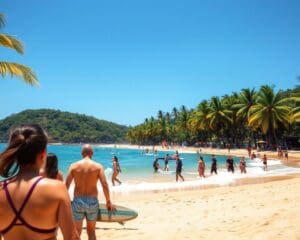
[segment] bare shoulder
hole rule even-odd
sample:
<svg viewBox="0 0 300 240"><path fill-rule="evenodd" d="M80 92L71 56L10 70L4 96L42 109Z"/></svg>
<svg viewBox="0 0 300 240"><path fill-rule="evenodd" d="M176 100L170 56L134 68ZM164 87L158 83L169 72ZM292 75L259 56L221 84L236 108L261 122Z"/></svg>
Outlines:
<svg viewBox="0 0 300 240"><path fill-rule="evenodd" d="M61 181L60 181L53 179L45 178L38 184L41 189L44 192L49 193L54 197L64 197L67 191L65 184Z"/></svg>
<svg viewBox="0 0 300 240"><path fill-rule="evenodd" d="M101 164L94 161L93 162L93 166L100 170L103 170L103 166Z"/></svg>

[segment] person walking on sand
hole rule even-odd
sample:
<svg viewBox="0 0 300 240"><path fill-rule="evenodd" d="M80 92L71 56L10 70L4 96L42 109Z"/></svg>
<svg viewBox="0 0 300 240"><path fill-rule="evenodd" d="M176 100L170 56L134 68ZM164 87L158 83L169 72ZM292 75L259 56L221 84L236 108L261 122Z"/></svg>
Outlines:
<svg viewBox="0 0 300 240"><path fill-rule="evenodd" d="M246 164L245 159L246 158L242 157L241 156L239 166L240 168L240 172L242 173L246 173L244 174L248 173L246 171Z"/></svg>
<svg viewBox="0 0 300 240"><path fill-rule="evenodd" d="M267 163L267 157L265 153L263 156L262 162L263 160L263 170L266 171L268 170Z"/></svg>
<svg viewBox="0 0 300 240"><path fill-rule="evenodd" d="M199 176L205 178L205 163L202 156L201 155L198 163L198 170Z"/></svg>
<svg viewBox="0 0 300 240"><path fill-rule="evenodd" d="M216 160L215 155L212 155L212 159L211 172L211 176L213 173L217 174L217 158Z"/></svg>
<svg viewBox="0 0 300 240"><path fill-rule="evenodd" d="M56 155L52 153L48 153L46 161L46 164L44 168L41 168L40 173L41 176L45 176L44 177L58 180L63 181L63 176L62 172L58 170L58 160Z"/></svg>
<svg viewBox="0 0 300 240"><path fill-rule="evenodd" d="M8 145L4 151L0 154L0 175L7 179L0 182L0 236L3 236L5 240L47 239L52 240L56 239L58 226L59 227L65 240L80 240L79 236L76 230L75 224L72 216L70 200L66 187L63 182L43 177L39 175L39 171L45 163L47 152L47 146L48 138L46 133L39 125L33 124L29 124L20 126L14 129L10 135Z"/></svg>
<svg viewBox="0 0 300 240"><path fill-rule="evenodd" d="M112 159L113 163L113 167L112 182L113 186L115 186L115 181L117 181L120 185L121 183L121 182L117 177L120 172L121 174L121 169L119 164L118 159L115 155Z"/></svg>
<svg viewBox="0 0 300 240"><path fill-rule="evenodd" d="M182 160L178 157L176 161L176 182L178 182L178 180L179 176L182 180L183 181L184 181L184 177L181 175L182 169Z"/></svg>
<svg viewBox="0 0 300 240"><path fill-rule="evenodd" d="M89 240L95 240L96 238L95 232L96 222L98 215L99 204L98 201L98 194L97 183L99 179L103 189L104 195L106 199L106 206L109 211L114 211L115 209L111 202L109 188L104 172L103 166L100 164L92 160L93 152L91 145L87 144L83 146L81 154L83 159L76 162L71 165L66 179L66 185L68 190L73 179L75 183L74 192L74 198L72 204L73 217L74 217L78 233L81 235L82 229L83 219L86 218L86 227Z"/></svg>

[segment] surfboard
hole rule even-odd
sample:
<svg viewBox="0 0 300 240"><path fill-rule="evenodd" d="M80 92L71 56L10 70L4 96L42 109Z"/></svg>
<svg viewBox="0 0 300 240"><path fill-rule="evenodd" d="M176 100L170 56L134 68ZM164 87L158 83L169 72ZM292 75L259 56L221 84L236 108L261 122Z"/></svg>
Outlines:
<svg viewBox="0 0 300 240"><path fill-rule="evenodd" d="M136 211L129 208L118 205L114 205L116 209L117 210L112 212L107 210L106 205L107 204L99 203L98 219L96 220L99 222L117 222L122 224L123 222L128 221L134 219L138 216L138 213Z"/></svg>

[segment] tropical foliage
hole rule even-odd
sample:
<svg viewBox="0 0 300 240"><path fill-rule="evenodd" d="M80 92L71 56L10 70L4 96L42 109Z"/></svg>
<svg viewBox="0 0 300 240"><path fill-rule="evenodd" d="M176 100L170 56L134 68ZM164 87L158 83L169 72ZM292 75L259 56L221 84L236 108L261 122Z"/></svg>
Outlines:
<svg viewBox="0 0 300 240"><path fill-rule="evenodd" d="M10 116L0 121L0 142L7 142L9 131L16 126L21 124L36 123L40 124L48 133L51 142L80 143L107 143L124 142L128 128L114 123L90 117L85 115L46 109L42 109L40 110L27 110Z"/></svg>
<svg viewBox="0 0 300 240"><path fill-rule="evenodd" d="M38 84L38 80L34 72L27 66L18 63L12 62L10 62L0 61L0 75L3 77L8 76L13 77L17 77L21 78L28 84L32 85L36 85ZM24 49L22 44L19 40L12 36L6 34L0 33L0 46L10 48L16 51L17 53L22 54L24 53ZM3 28L5 25L5 19L4 15L0 13L0 28Z"/></svg>
<svg viewBox="0 0 300 240"><path fill-rule="evenodd" d="M224 147L229 145L239 147L244 147L249 145L254 146L261 140L267 143L267 147L274 148L279 145L284 145L284 137L289 136L300 136L300 108L299 85L295 89L283 91L275 91L273 86L261 86L257 92L255 89L243 89L238 93L234 93L221 97L213 97L209 100L204 100L194 109L187 109L184 105L178 110L174 107L171 113L163 113L160 109L157 120L153 116L141 124L129 130L127 137L131 143L142 144L157 144L164 142L181 144L184 142L191 145L196 143L201 144L205 144L210 143L220 147Z"/></svg>

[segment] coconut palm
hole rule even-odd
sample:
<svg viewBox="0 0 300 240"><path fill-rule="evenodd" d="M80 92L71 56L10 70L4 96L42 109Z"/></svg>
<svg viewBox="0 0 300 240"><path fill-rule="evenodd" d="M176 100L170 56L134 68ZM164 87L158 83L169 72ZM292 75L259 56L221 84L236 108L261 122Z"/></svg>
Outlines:
<svg viewBox="0 0 300 240"><path fill-rule="evenodd" d="M257 99L256 103L250 108L249 119L249 125L255 129L260 127L261 131L269 137L269 143L275 144L277 145L276 129L277 129L279 124L282 124L285 128L289 128L290 119L290 115L291 107L287 104L290 102L290 98L284 96L281 91L275 93L273 87L266 85L261 87L259 93L258 91Z"/></svg>
<svg viewBox="0 0 300 240"><path fill-rule="evenodd" d="M220 127L224 127L226 123L231 123L232 121L231 117L230 119L231 110L227 109L219 98L220 97L212 97L210 103L210 112L207 117L208 117L209 121L209 127L213 130L219 130Z"/></svg>
<svg viewBox="0 0 300 240"><path fill-rule="evenodd" d="M233 108L237 110L237 112L236 114L238 119L243 121L244 122L248 122L249 115L249 111L252 106L256 103L256 91L253 89L245 88L247 89L242 89L238 99L239 101L240 102L234 105L233 104Z"/></svg>
<svg viewBox="0 0 300 240"><path fill-rule="evenodd" d="M38 85L38 80L36 76L32 70L27 66L18 63L12 62L10 62L0 61L0 73L2 77L8 76L13 77L19 77L23 79L27 84L32 85ZM0 34L0 46L6 47L9 48L14 49L17 53L21 54L25 53L21 42L17 39L12 36L5 34ZM0 14L0 28L5 26L5 18L3 14Z"/></svg>

